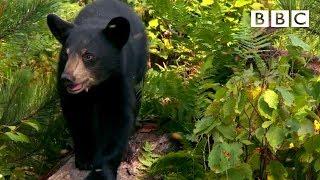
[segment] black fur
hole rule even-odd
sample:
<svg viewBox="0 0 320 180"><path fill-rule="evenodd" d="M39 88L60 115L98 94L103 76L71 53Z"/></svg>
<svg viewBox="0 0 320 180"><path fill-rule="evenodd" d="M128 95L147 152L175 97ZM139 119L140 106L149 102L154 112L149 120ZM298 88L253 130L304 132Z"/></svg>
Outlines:
<svg viewBox="0 0 320 180"><path fill-rule="evenodd" d="M61 107L74 141L76 162L76 167L83 170L93 170L86 179L116 179L117 170L122 158L123 153L127 146L128 142L128 138L133 128L140 101L140 90L134 87L142 83L146 69L147 49L147 40L142 23L138 16L122 2L114 0L98 0L83 9L75 20L73 24L65 22L55 15L48 15L48 25L53 34L63 45L60 55L60 60L58 66L58 78L60 79L65 67L68 57L66 49L69 48L78 53L83 47L97 54L96 67L89 70L97 74L108 74L107 78L98 84L91 87L88 92L83 91L77 94L72 94L68 93L64 84L62 81L58 81L58 89L61 100Z"/></svg>

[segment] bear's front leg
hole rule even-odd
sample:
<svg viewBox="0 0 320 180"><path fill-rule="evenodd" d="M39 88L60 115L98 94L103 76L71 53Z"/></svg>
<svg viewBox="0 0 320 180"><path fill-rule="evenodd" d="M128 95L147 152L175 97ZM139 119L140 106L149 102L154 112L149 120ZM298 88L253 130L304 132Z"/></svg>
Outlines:
<svg viewBox="0 0 320 180"><path fill-rule="evenodd" d="M113 83L113 88L108 88L113 90L112 95L102 101L99 101L95 107L95 114L99 115L92 121L97 122L98 125L95 131L96 135L95 134L97 145L97 147L94 160L95 170L91 172L87 179L98 179L115 180L117 176L117 171L120 164L122 160L123 155L128 145L129 136L133 128L133 124L135 117L134 109L135 101L135 97L132 92L130 87L126 87L121 86L118 90L115 85L117 83ZM116 82L122 82L120 80Z"/></svg>
<svg viewBox="0 0 320 180"><path fill-rule="evenodd" d="M73 129L74 133L73 131L72 135L74 143L75 159L75 164L78 169L83 170L92 170L93 168L94 146L95 148L94 139L92 133L89 129L87 125L87 127L77 125L69 129Z"/></svg>
<svg viewBox="0 0 320 180"><path fill-rule="evenodd" d="M63 96L63 100L61 102L63 113L65 118L73 140L74 145L75 159L75 164L78 169L83 170L92 170L93 166L93 161L95 149L95 141L92 124L90 122L90 116L89 118L90 109L76 100L72 99L72 101Z"/></svg>

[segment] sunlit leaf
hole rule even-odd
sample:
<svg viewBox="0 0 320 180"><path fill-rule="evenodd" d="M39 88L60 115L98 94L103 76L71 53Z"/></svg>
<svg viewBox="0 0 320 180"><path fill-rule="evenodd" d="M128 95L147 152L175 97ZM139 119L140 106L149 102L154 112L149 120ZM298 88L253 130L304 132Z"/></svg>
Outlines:
<svg viewBox="0 0 320 180"><path fill-rule="evenodd" d="M237 7L242 7L251 3L253 1L249 0L238 0L236 1L234 6Z"/></svg>
<svg viewBox="0 0 320 180"><path fill-rule="evenodd" d="M148 22L150 23L148 23L151 28L155 28L158 27L159 24L159 20L157 19L153 19Z"/></svg>
<svg viewBox="0 0 320 180"><path fill-rule="evenodd" d="M290 107L291 107L294 101L294 97L292 93L288 90L282 87L277 87L279 88L276 88L280 93L284 101L284 104Z"/></svg>
<svg viewBox="0 0 320 180"><path fill-rule="evenodd" d="M272 90L268 90L266 91L265 91L263 95L264 101L268 104L270 108L277 109L278 104L279 102L279 98L277 94L273 91Z"/></svg>
<svg viewBox="0 0 320 180"><path fill-rule="evenodd" d="M34 120L30 120L26 121L23 121L24 124L28 125L38 131L39 131L40 127L40 125L38 121Z"/></svg>
<svg viewBox="0 0 320 180"><path fill-rule="evenodd" d="M271 147L275 150L281 145L285 138L285 134L284 129L276 126L272 126L268 131L267 130L266 137Z"/></svg>
<svg viewBox="0 0 320 180"><path fill-rule="evenodd" d="M264 123L263 121L262 127L266 129L267 128L274 122L272 121L265 121Z"/></svg>
<svg viewBox="0 0 320 180"><path fill-rule="evenodd" d="M204 6L208 6L213 4L215 2L212 0L202 0L201 5Z"/></svg>
<svg viewBox="0 0 320 180"><path fill-rule="evenodd" d="M30 142L28 137L25 135L21 133L17 132L5 132L7 133L3 133L12 140L16 142L23 142L28 143Z"/></svg>
<svg viewBox="0 0 320 180"><path fill-rule="evenodd" d="M259 3L253 3L251 6L252 9L255 10L259 10L263 8L265 6L263 4Z"/></svg>
<svg viewBox="0 0 320 180"><path fill-rule="evenodd" d="M293 46L300 47L305 51L310 51L310 46L301 40L300 38L293 34L289 34L291 35L288 35L289 39L290 39Z"/></svg>

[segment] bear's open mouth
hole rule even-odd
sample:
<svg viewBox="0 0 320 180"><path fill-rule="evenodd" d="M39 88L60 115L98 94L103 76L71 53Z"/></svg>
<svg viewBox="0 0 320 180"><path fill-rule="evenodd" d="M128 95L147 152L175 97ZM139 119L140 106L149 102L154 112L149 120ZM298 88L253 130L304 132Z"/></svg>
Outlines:
<svg viewBox="0 0 320 180"><path fill-rule="evenodd" d="M66 83L66 88L68 92L72 94L76 94L79 93L85 89L84 84L86 83L68 83L67 85Z"/></svg>

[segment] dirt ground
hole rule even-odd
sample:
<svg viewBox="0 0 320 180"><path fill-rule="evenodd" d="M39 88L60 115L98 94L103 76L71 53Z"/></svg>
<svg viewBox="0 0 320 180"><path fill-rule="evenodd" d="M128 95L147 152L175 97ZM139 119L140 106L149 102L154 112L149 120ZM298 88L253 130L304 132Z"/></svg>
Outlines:
<svg viewBox="0 0 320 180"><path fill-rule="evenodd" d="M141 164L138 159L138 158L141 153L143 145L147 142L151 143L154 149L155 153L160 154L164 154L171 150L171 145L169 135L165 134L161 134L157 133L156 129L157 129L155 124L145 124L130 138L129 145L129 150L127 156L123 161L120 166L118 170L118 180L132 180L139 179L143 176L143 172L139 168ZM75 168L74 161L74 155L70 155L60 162L61 166L57 171L48 176L50 180L80 180L85 178L89 172L87 171L80 171Z"/></svg>

